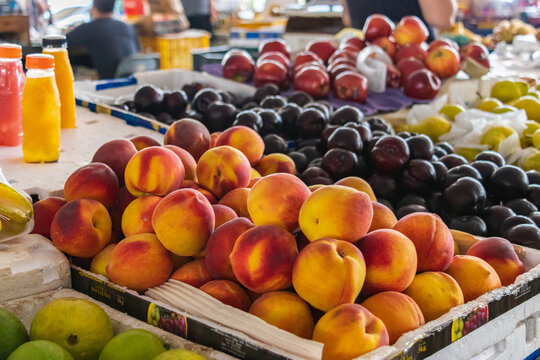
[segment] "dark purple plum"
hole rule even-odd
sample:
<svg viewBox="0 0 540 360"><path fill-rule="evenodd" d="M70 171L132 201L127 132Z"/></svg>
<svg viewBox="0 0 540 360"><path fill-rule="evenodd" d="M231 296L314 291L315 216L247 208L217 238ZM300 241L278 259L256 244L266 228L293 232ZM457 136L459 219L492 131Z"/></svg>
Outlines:
<svg viewBox="0 0 540 360"><path fill-rule="evenodd" d="M262 128L261 128L260 132L262 136L269 134L275 134L280 132L282 125L282 119L280 115L274 110L270 109L263 109L258 113L262 120L263 124Z"/></svg>
<svg viewBox="0 0 540 360"><path fill-rule="evenodd" d="M433 151L434 155L435 156L439 158L439 159L444 156L449 154L443 149L435 146Z"/></svg>
<svg viewBox="0 0 540 360"><path fill-rule="evenodd" d="M530 170L526 172L530 184L535 184L540 185L540 172L539 172L535 170Z"/></svg>
<svg viewBox="0 0 540 360"><path fill-rule="evenodd" d="M505 206L501 205L497 205L486 208L483 212L482 217L487 226L488 236L499 236L500 232L501 224L507 219L516 216L515 212L509 208Z"/></svg>
<svg viewBox="0 0 540 360"><path fill-rule="evenodd" d="M407 205L414 204L421 205L425 207L427 207L427 202L425 198L419 195L415 194L407 194L401 198L396 204L396 208L400 208Z"/></svg>
<svg viewBox="0 0 540 360"><path fill-rule="evenodd" d="M533 220L525 216L519 215L518 215L508 218L504 221L502 223L499 229L499 233L501 237L507 238L509 230L514 227L518 225L527 224L536 226Z"/></svg>
<svg viewBox="0 0 540 360"><path fill-rule="evenodd" d="M258 108L258 104L254 102L249 102L240 107L243 110L247 110L254 109Z"/></svg>
<svg viewBox="0 0 540 360"><path fill-rule="evenodd" d="M194 83L185 84L182 88L182 89L186 94L188 98L188 101L191 102L194 98L195 94L199 91L203 89L204 86L199 82L192 82Z"/></svg>
<svg viewBox="0 0 540 360"><path fill-rule="evenodd" d="M179 119L182 113L186 110L188 103L188 99L187 94L182 90L169 93L163 94L162 106L162 110L170 115L173 119Z"/></svg>
<svg viewBox="0 0 540 360"><path fill-rule="evenodd" d="M346 105L341 107L334 111L330 118L330 124L335 125L344 125L349 122L359 124L364 120L364 115L357 107Z"/></svg>
<svg viewBox="0 0 540 360"><path fill-rule="evenodd" d="M334 132L336 130L342 126L336 125L326 125L326 126L321 135L321 142L324 146L326 149L328 145L328 140L330 137Z"/></svg>
<svg viewBox="0 0 540 360"><path fill-rule="evenodd" d="M280 94L280 90L278 86L274 84L270 83L268 83L256 89L255 94L254 92L253 98L255 102L260 103L265 97L273 95L278 95Z"/></svg>
<svg viewBox="0 0 540 360"><path fill-rule="evenodd" d="M230 92L219 90L216 91L221 95L223 103L230 103L232 104L234 100L235 99L233 94Z"/></svg>
<svg viewBox="0 0 540 360"><path fill-rule="evenodd" d="M377 198L377 202L385 206L391 210L393 212L394 212L394 208L393 204L389 201L385 199L379 198Z"/></svg>
<svg viewBox="0 0 540 360"><path fill-rule="evenodd" d="M263 124L262 119L258 113L252 110L244 110L237 114L234 123L233 121L233 126L245 126L250 128L258 132L262 128Z"/></svg>
<svg viewBox="0 0 540 360"><path fill-rule="evenodd" d="M299 149L308 146L312 146L316 148L322 154L325 152L321 152L322 144L322 139L318 138L312 138L310 139L306 139L302 140L297 143L297 148Z"/></svg>
<svg viewBox="0 0 540 360"><path fill-rule="evenodd" d="M314 108L308 108L304 109L297 119L296 123L299 129L299 133L300 137L304 139L315 138L320 138L321 135L326 125L326 121L323 112L318 109Z"/></svg>
<svg viewBox="0 0 540 360"><path fill-rule="evenodd" d="M331 113L328 107L321 103L317 102L311 102L304 106L304 110L311 109L316 109L320 111L323 115L325 123L329 121Z"/></svg>
<svg viewBox="0 0 540 360"><path fill-rule="evenodd" d="M398 196L400 196L400 192L397 183L395 179L391 177L375 173L370 177L368 181L377 198L381 197L387 199L391 201L395 201Z"/></svg>
<svg viewBox="0 0 540 360"><path fill-rule="evenodd" d="M464 216L457 217L451 220L450 227L452 229L462 231L473 235L480 236L487 236L487 227L485 222L478 216L474 216L466 215Z"/></svg>
<svg viewBox="0 0 540 360"><path fill-rule="evenodd" d="M540 185L536 184L530 184L526 193L526 198L531 202L537 207L540 207Z"/></svg>
<svg viewBox="0 0 540 360"><path fill-rule="evenodd" d="M396 136L398 136L406 140L407 139L411 137L412 136L413 136L410 132L406 131L402 131L397 133L396 132Z"/></svg>
<svg viewBox="0 0 540 360"><path fill-rule="evenodd" d="M540 229L535 225L522 224L514 227L509 230L507 238L510 242L535 249L540 249Z"/></svg>
<svg viewBox="0 0 540 360"><path fill-rule="evenodd" d="M237 109L232 104L228 103L224 103L220 101L215 101L209 105L203 122L210 132L220 132L225 130L231 127L236 118L237 113Z"/></svg>
<svg viewBox="0 0 540 360"><path fill-rule="evenodd" d="M405 139L409 147L411 155L411 159L418 159L431 160L434 154L434 148L433 143L429 137L423 134L421 135L412 136Z"/></svg>
<svg viewBox="0 0 540 360"><path fill-rule="evenodd" d="M442 185L443 182L446 177L446 173L448 172L448 169L445 164L439 161L432 161L432 165L433 165L436 171L436 181Z"/></svg>
<svg viewBox="0 0 540 360"><path fill-rule="evenodd" d="M378 140L371 151L371 159L374 166L378 171L389 174L395 173L401 170L404 165L406 164L410 157L410 152L407 143L402 138L395 136L387 136Z"/></svg>
<svg viewBox="0 0 540 360"><path fill-rule="evenodd" d="M477 170L478 170L482 177L483 182L484 181L488 181L491 177L494 172L498 169L498 166L494 163L489 161L481 160L477 160L469 164L473 167Z"/></svg>
<svg viewBox="0 0 540 360"><path fill-rule="evenodd" d="M296 121L298 117L302 111L301 107L294 103L289 103L281 109L279 109L278 113L282 119L282 130L285 135L291 139L296 139L298 136L298 129L296 125Z"/></svg>
<svg viewBox="0 0 540 360"><path fill-rule="evenodd" d="M144 85L137 90L134 96L134 102L135 108L138 113L149 113L155 115L159 114L162 110L163 91L160 89L152 85Z"/></svg>
<svg viewBox="0 0 540 360"><path fill-rule="evenodd" d="M387 134L393 134L393 130L390 124L387 123L384 119L380 118L371 118L367 120L367 121L372 131L377 131L375 130L381 131Z"/></svg>
<svg viewBox="0 0 540 360"><path fill-rule="evenodd" d="M482 183L483 179L479 171L473 167L469 165L459 165L448 170L443 183L443 187L445 188L449 186L459 179L465 177L470 177L475 179Z"/></svg>
<svg viewBox="0 0 540 360"><path fill-rule="evenodd" d="M283 96L277 95L270 95L266 97L259 103L262 108L278 110L286 106L287 105L287 101Z"/></svg>
<svg viewBox="0 0 540 360"><path fill-rule="evenodd" d="M305 154L302 153L297 151L293 151L295 152L291 152L287 155L295 162L296 168L298 173L302 173L307 167L309 162Z"/></svg>
<svg viewBox="0 0 540 360"><path fill-rule="evenodd" d="M448 154L439 158L439 161L443 162L447 167L449 169L462 165L464 165L468 164L468 162L463 156L455 154Z"/></svg>
<svg viewBox="0 0 540 360"><path fill-rule="evenodd" d="M410 214L418 212L427 212L427 210L425 206L415 204L411 204L402 207L397 210L395 214L398 220Z"/></svg>
<svg viewBox="0 0 540 360"><path fill-rule="evenodd" d="M440 142L436 144L434 144L438 147L443 149L448 153L446 154L451 154L455 153L455 149L454 149L453 145L452 145L448 142Z"/></svg>
<svg viewBox="0 0 540 360"><path fill-rule="evenodd" d="M536 225L536 226L540 227L540 211L537 211L530 214L529 217Z"/></svg>
<svg viewBox="0 0 540 360"><path fill-rule="evenodd" d="M499 167L503 167L506 163L504 158L502 155L495 151L483 151L481 152L475 156L474 160L476 161L480 160L485 161L489 161L494 163Z"/></svg>
<svg viewBox="0 0 540 360"><path fill-rule="evenodd" d="M436 171L433 165L428 160L414 159L407 164L406 163L401 180L404 188L414 192L422 192L431 188L436 181Z"/></svg>
<svg viewBox="0 0 540 360"><path fill-rule="evenodd" d="M459 179L443 191L442 199L447 208L456 215L474 215L484 208L486 200L486 193L483 185L476 179L468 177L464 177Z"/></svg>
<svg viewBox="0 0 540 360"><path fill-rule="evenodd" d="M294 103L302 107L309 103L314 101L314 99L308 94L302 91L294 91L292 95L289 98L289 103Z"/></svg>
<svg viewBox="0 0 540 360"><path fill-rule="evenodd" d="M488 188L493 196L498 200L505 201L524 197L528 189L529 183L526 173L522 169L512 165L505 165L495 171L488 182Z"/></svg>
<svg viewBox="0 0 540 360"><path fill-rule="evenodd" d="M136 112L136 109L135 102L131 100L124 102L121 106L122 109L126 111L132 112Z"/></svg>
<svg viewBox="0 0 540 360"><path fill-rule="evenodd" d="M264 155L265 153L265 155L273 153L282 153L286 154L288 148L287 143L283 138L278 135L274 134L268 134L270 135L266 135L263 139L265 146ZM297 166L297 170L300 171L298 168Z"/></svg>
<svg viewBox="0 0 540 360"><path fill-rule="evenodd" d="M321 157L320 157L313 159L308 165L308 167L322 167L322 162L323 158Z"/></svg>
<svg viewBox="0 0 540 360"><path fill-rule="evenodd" d="M308 186L316 184L324 184L323 182L319 182L321 178L322 179L327 179L328 183L333 183L330 176L326 171L319 167L308 167L301 175L300 177ZM317 178L316 182L313 181Z"/></svg>
<svg viewBox="0 0 540 360"><path fill-rule="evenodd" d="M360 153L363 149L363 143L361 138L358 132L354 129L347 127L341 127L336 129L328 139L327 147L328 149L339 148L351 151L355 153Z"/></svg>
<svg viewBox="0 0 540 360"><path fill-rule="evenodd" d="M352 123L347 123L343 126L352 128L356 130L359 134L363 142L365 148L368 144L372 139L373 137L371 130L367 124L365 123L360 124Z"/></svg>
<svg viewBox="0 0 540 360"><path fill-rule="evenodd" d="M533 203L526 199L521 198L523 199L515 199L508 202L504 205L511 209L518 215L528 216L532 213L538 210L538 209Z"/></svg>
<svg viewBox="0 0 540 360"><path fill-rule="evenodd" d="M322 168L328 172L332 178L336 181L345 177L356 175L358 168L358 158L356 154L351 151L338 148L333 148L324 155L322 159Z"/></svg>
<svg viewBox="0 0 540 360"><path fill-rule="evenodd" d="M299 148L297 151L306 155L308 162L308 163L317 158L322 157L322 155L317 149L315 146L306 146Z"/></svg>
<svg viewBox="0 0 540 360"><path fill-rule="evenodd" d="M211 88L205 88L196 93L191 104L193 109L205 115L209 106L212 102L219 101L223 100L220 94L215 90Z"/></svg>
<svg viewBox="0 0 540 360"><path fill-rule="evenodd" d="M172 125L175 121L175 119L168 113L167 113L164 112L157 115L156 116L156 120L160 122L168 125Z"/></svg>

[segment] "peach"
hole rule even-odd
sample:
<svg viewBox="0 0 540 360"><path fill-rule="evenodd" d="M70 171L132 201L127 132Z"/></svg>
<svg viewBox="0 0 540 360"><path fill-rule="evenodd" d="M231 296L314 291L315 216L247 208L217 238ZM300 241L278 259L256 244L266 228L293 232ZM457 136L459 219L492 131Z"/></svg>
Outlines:
<svg viewBox="0 0 540 360"><path fill-rule="evenodd" d="M299 230L298 218L301 206L311 193L307 186L298 178L294 175L283 173L278 173L266 176L256 183L251 190L247 199L247 207L250 215L255 225L274 225L282 228L290 232L295 232Z"/></svg>
<svg viewBox="0 0 540 360"><path fill-rule="evenodd" d="M257 132L252 129L245 126L234 126L221 133L216 142L216 146L230 146L239 150L247 157L251 165L253 165L259 162L263 155L265 146L263 139Z"/></svg>
<svg viewBox="0 0 540 360"><path fill-rule="evenodd" d="M414 244L418 257L418 272L431 271L445 271L452 260L454 249L454 241L451 232L438 215L422 212L418 212L406 216L400 219L393 228L398 231L407 236Z"/></svg>
<svg viewBox="0 0 540 360"><path fill-rule="evenodd" d="M210 135L210 144L209 148L213 148L217 146L216 145L217 140L221 134L221 132L215 132Z"/></svg>
<svg viewBox="0 0 540 360"><path fill-rule="evenodd" d="M63 199L58 197L51 197L41 200L33 204L34 222L34 226L31 232L33 234L39 234L47 238L51 239L50 232L51 224L56 213L67 202Z"/></svg>
<svg viewBox="0 0 540 360"><path fill-rule="evenodd" d="M171 275L171 279L177 280L190 285L194 287L198 288L210 281L213 280L206 266L205 259L196 259L186 263L179 268Z"/></svg>
<svg viewBox="0 0 540 360"><path fill-rule="evenodd" d="M495 237L484 239L471 246L465 255L475 256L481 258L494 268L498 275L503 286L511 285L515 281L516 277L525 272L525 269L523 264L516 253L511 243L506 239Z"/></svg>
<svg viewBox="0 0 540 360"><path fill-rule="evenodd" d="M253 223L249 220L245 218L236 218L224 224L215 230L208 240L206 247L206 267L214 279L227 279L237 281L236 277L233 272L230 258L230 255L239 236L248 230L254 227Z"/></svg>
<svg viewBox="0 0 540 360"><path fill-rule="evenodd" d="M426 322L428 322L438 318L449 311L453 307L460 305L464 303L463 293L459 285L455 279L449 275L443 272L426 272L415 275L412 284L403 292L414 300L421 310Z"/></svg>
<svg viewBox="0 0 540 360"><path fill-rule="evenodd" d="M253 168L251 168L251 173L250 178L253 179L259 178L263 177L261 175L258 171Z"/></svg>
<svg viewBox="0 0 540 360"><path fill-rule="evenodd" d="M390 344L394 344L402 334L416 329L425 324L425 320L421 310L414 300L410 297L402 293L391 291L386 291L374 295L365 300L361 305L371 312L375 316L382 320L388 332Z"/></svg>
<svg viewBox="0 0 540 360"><path fill-rule="evenodd" d="M176 154L172 151L163 147L150 147L140 151L132 157L127 166L125 172L125 181L127 189L135 196L151 195L164 196L180 188L184 179L185 171L182 162Z"/></svg>
<svg viewBox="0 0 540 360"><path fill-rule="evenodd" d="M288 173L296 176L296 167L294 161L288 156L284 154L280 153L274 153L265 156L260 160L256 166L256 170L263 176L269 175L275 173Z"/></svg>
<svg viewBox="0 0 540 360"><path fill-rule="evenodd" d="M335 185L340 185L353 188L359 191L365 192L370 198L373 202L377 201L376 197L371 187L368 182L361 178L353 176L347 177L342 179L335 183Z"/></svg>
<svg viewBox="0 0 540 360"><path fill-rule="evenodd" d="M478 257L467 255L456 255L453 259L446 271L451 276L456 280L462 290L465 302L473 300L487 292L501 287L501 281L494 268L485 261Z"/></svg>
<svg viewBox="0 0 540 360"><path fill-rule="evenodd" d="M262 295L255 300L249 310L250 313L260 318L266 322L281 329L292 333L302 338L311 339L314 327L314 320L308 304L295 294L285 291L272 291Z"/></svg>
<svg viewBox="0 0 540 360"><path fill-rule="evenodd" d="M171 253L171 254L173 261L174 266L174 270L176 270L185 264L193 260L193 259L194 258L190 257L179 256L173 253Z"/></svg>
<svg viewBox="0 0 540 360"><path fill-rule="evenodd" d="M370 232L381 229L393 229L396 223L397 223L397 219L393 212L386 206L382 204L372 200L373 212L373 218L368 232Z"/></svg>
<svg viewBox="0 0 540 360"><path fill-rule="evenodd" d="M161 144L156 140L148 136L139 136L135 137L130 139L130 140L134 145L137 151L139 151L146 148L156 146L160 146Z"/></svg>
<svg viewBox="0 0 540 360"><path fill-rule="evenodd" d="M269 225L263 226L257 226L245 232L238 237L230 255L230 259L234 275L242 285L251 290L260 293L276 290L282 290L291 286L292 282L292 269L295 259L298 254L295 237L283 229Z"/></svg>
<svg viewBox="0 0 540 360"><path fill-rule="evenodd" d="M111 208L115 200L119 190L119 185L118 178L112 169L108 165L101 163L92 163L78 169L69 176L64 185L64 196L67 202L82 198L93 199L99 201L107 208Z"/></svg>
<svg viewBox="0 0 540 360"><path fill-rule="evenodd" d="M144 291L150 288L158 286L162 284L168 280L174 266L171 254L165 248L154 234L136 234L128 237L118 243L112 251L106 270L110 279L117 284L136 291Z"/></svg>
<svg viewBox="0 0 540 360"><path fill-rule="evenodd" d="M210 148L210 134L206 127L201 123L199 121L187 118L174 122L167 131L164 137L164 145L175 145L188 151L197 162L202 155L202 154Z"/></svg>
<svg viewBox="0 0 540 360"><path fill-rule="evenodd" d="M94 273L102 275L108 277L106 270L106 268L109 262L110 256L116 244L113 243L106 246L106 247L93 257L90 266L90 271Z"/></svg>
<svg viewBox="0 0 540 360"><path fill-rule="evenodd" d="M197 164L195 160L191 154L187 151L177 146L173 145L165 145L164 147L172 151L179 157L183 164L185 171L185 175L184 180L190 180L195 181L197 180L196 175L196 168Z"/></svg>
<svg viewBox="0 0 540 360"><path fill-rule="evenodd" d="M247 312L251 305L251 300L245 291L235 282L228 280L212 280L203 285L199 289L201 290L225 304Z"/></svg>
<svg viewBox="0 0 540 360"><path fill-rule="evenodd" d="M216 229L225 223L229 221L238 217L235 211L229 207L224 205L217 204L213 204L212 207L214 211L215 219L215 229Z"/></svg>
<svg viewBox="0 0 540 360"><path fill-rule="evenodd" d="M155 209L158 204L162 199L160 196L143 196L138 198L137 198L128 205L125 210L122 217L122 230L125 236L129 236L142 233L154 233L152 225L152 216Z"/></svg>
<svg viewBox="0 0 540 360"><path fill-rule="evenodd" d="M209 150L202 155L197 165L197 177L200 185L210 191L218 198L220 198L230 191L236 188L245 188L249 184L251 169L250 163L244 154L238 150L229 146L219 146Z"/></svg>
<svg viewBox="0 0 540 360"><path fill-rule="evenodd" d="M248 184L247 188L251 188L263 177L258 177L256 178L251 178L249 183Z"/></svg>
<svg viewBox="0 0 540 360"><path fill-rule="evenodd" d="M193 189L197 191L203 195L209 202L211 204L216 204L217 202L217 200L215 196L209 191L199 186L194 186Z"/></svg>
<svg viewBox="0 0 540 360"><path fill-rule="evenodd" d="M314 307L323 311L328 311L337 306L346 303L353 303L360 293L366 276L366 265L361 252L352 244L345 241L330 239L321 239L308 244L299 254L294 264L292 275L293 286L298 295Z"/></svg>
<svg viewBox="0 0 540 360"><path fill-rule="evenodd" d="M192 256L197 254L204 249L207 241L214 229L215 221L214 212L210 203L202 194L192 189L181 189L171 193L161 200L155 209L152 218L152 225L157 236L164 246L170 251L181 256Z"/></svg>
<svg viewBox="0 0 540 360"><path fill-rule="evenodd" d="M324 344L322 358L322 360L348 360L358 357L375 349L381 346L388 345L389 341L388 333L383 322L372 314L362 306L357 304L343 304L328 312L318 321L314 329L313 340Z"/></svg>
<svg viewBox="0 0 540 360"><path fill-rule="evenodd" d="M243 217L250 218L247 206L247 201L250 189L246 187L242 188L237 188L232 190L227 193L219 200L218 204L224 205L234 210L238 217Z"/></svg>
<svg viewBox="0 0 540 360"><path fill-rule="evenodd" d="M366 265L366 277L363 290L366 294L371 294L384 291L404 291L412 282L417 270L417 256L414 245L408 237L392 229L381 229L369 233L359 241L357 245L364 257Z"/></svg>
<svg viewBox="0 0 540 360"><path fill-rule="evenodd" d="M106 164L113 170L117 177L120 184L124 184L124 178L125 168L130 159L136 154L138 150L133 143L134 142L124 139L117 139L109 141L101 146L95 153L92 159L93 163L97 162Z"/></svg>
<svg viewBox="0 0 540 360"><path fill-rule="evenodd" d="M127 207L132 201L136 199L136 197L130 193L127 189L125 185L120 188L117 197L110 211L110 214L112 222L112 227L114 231L121 232L122 230L121 225L123 213Z"/></svg>
<svg viewBox="0 0 540 360"><path fill-rule="evenodd" d="M336 185L330 185L313 192L305 201L300 210L299 217L299 224L302 231L311 242L323 238L333 238L353 242L357 241L366 234L372 221L373 213L373 208L370 200L367 194L348 187Z"/></svg>
<svg viewBox="0 0 540 360"><path fill-rule="evenodd" d="M320 184L317 184L309 186L310 191L313 192L317 190L326 186L327 185Z"/></svg>
<svg viewBox="0 0 540 360"><path fill-rule="evenodd" d="M51 238L55 246L64 252L70 255L83 258L89 258L94 256L106 246L110 242L111 236L111 220L106 208L100 202L90 199L79 199L70 202L63 206L56 212L51 225Z"/></svg>

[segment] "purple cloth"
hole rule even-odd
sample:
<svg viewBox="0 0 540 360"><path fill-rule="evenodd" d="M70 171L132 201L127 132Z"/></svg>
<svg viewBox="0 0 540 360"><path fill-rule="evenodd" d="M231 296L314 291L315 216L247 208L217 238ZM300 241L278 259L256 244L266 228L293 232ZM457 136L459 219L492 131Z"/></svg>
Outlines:
<svg viewBox="0 0 540 360"><path fill-rule="evenodd" d="M403 108L409 107L418 103L428 103L432 100L421 100L412 98L405 96L401 90L395 89L388 89L383 93L377 93L369 92L367 102L363 104L337 99L331 91L327 100L336 108L346 105L351 105L357 107L366 115L372 115L378 113L398 111ZM222 77L222 69L221 64L209 64L201 66L201 70L215 76ZM293 93L294 89L291 88L282 92L283 95L287 96Z"/></svg>

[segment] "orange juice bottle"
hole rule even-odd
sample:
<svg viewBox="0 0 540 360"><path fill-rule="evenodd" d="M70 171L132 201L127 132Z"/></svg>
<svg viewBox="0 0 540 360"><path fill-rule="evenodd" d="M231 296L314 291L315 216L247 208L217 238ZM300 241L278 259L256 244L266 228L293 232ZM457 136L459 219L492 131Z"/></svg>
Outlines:
<svg viewBox="0 0 540 360"><path fill-rule="evenodd" d="M59 93L55 82L54 63L54 57L46 54L31 54L26 57L27 77L22 99L23 145L22 143L24 161L32 163L54 162L58 160L60 152L61 113Z"/></svg>
<svg viewBox="0 0 540 360"><path fill-rule="evenodd" d="M67 50L67 41L65 36L61 35L45 36L42 41L43 53L54 56L55 62L55 74L57 87L60 95L61 105L61 128L75 128L76 124L75 105L74 89L73 88L74 77Z"/></svg>

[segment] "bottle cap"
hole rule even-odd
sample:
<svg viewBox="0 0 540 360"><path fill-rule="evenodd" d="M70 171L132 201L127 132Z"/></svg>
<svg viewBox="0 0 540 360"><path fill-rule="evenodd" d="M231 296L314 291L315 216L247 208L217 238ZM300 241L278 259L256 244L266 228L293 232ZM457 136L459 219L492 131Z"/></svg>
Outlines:
<svg viewBox="0 0 540 360"><path fill-rule="evenodd" d="M52 69L55 67L54 58L52 55L44 54L30 54L26 56L26 65L27 69Z"/></svg>
<svg viewBox="0 0 540 360"><path fill-rule="evenodd" d="M42 47L44 48L48 47L57 48L65 47L67 44L66 36L64 35L49 35L42 38Z"/></svg>
<svg viewBox="0 0 540 360"><path fill-rule="evenodd" d="M22 47L19 45L7 43L3 43L5 44L0 44L0 58L19 59L22 57Z"/></svg>

